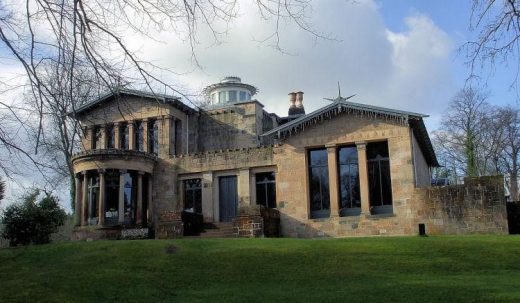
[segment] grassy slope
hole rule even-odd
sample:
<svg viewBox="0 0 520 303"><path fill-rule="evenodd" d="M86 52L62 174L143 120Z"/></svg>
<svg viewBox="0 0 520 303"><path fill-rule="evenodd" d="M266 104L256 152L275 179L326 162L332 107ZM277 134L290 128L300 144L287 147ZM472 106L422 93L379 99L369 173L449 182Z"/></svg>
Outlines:
<svg viewBox="0 0 520 303"><path fill-rule="evenodd" d="M291 239L243 239L144 241L125 241L70 243L0 250L0 302L19 301L89 302L102 301L156 302L160 301L183 302L270 302L274 301L287 302L317 301L324 302L445 302L520 302L520 237L469 236L465 237L319 239L313 240Z"/></svg>

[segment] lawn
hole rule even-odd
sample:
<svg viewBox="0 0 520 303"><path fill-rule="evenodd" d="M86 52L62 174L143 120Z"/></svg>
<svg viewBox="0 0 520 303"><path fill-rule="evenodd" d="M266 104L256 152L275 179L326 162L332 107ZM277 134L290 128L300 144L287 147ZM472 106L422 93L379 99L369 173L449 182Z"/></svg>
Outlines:
<svg viewBox="0 0 520 303"><path fill-rule="evenodd" d="M0 302L232 302L496 302L520 302L520 236L452 236L446 237L389 237L334 239L200 239L129 241L113 241L66 243L18 248L0 249Z"/></svg>

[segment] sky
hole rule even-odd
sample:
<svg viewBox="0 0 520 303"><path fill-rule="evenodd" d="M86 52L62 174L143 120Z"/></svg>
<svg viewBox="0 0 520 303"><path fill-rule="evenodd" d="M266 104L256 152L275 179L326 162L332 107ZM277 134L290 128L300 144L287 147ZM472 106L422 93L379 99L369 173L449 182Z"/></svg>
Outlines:
<svg viewBox="0 0 520 303"><path fill-rule="evenodd" d="M329 103L323 98L335 98L338 94L338 81L343 96L357 95L350 101L416 112L430 115L425 122L430 132L439 126L442 114L453 95L465 85L469 72L465 64L464 54L459 51L464 42L474 39L475 33L469 32L471 7L471 0L434 0L333 0L312 1L312 11L308 12L307 24L327 38L318 38L299 28L293 23L281 22L279 34L281 50L274 48L274 39L267 39L274 31L274 20L261 20L252 1L239 0L239 16L229 24L229 30L216 45L205 27L200 27L195 51L200 67L194 64L188 43L175 34L167 32L157 33L152 40L128 31L123 38L130 48L137 52L138 56L164 68L169 68L176 73L158 72L163 80L181 88L186 94L197 94L206 86L217 82L226 76L240 76L243 82L256 86L260 92L254 97L264 105L266 110L282 116L288 115L288 93L295 91L304 91L304 107L308 113ZM489 102L493 104L514 104L518 99L515 91L509 88L515 72L499 65L492 73L485 72L480 83L489 94ZM13 73L21 72L16 62L3 60L0 65L0 79L9 79ZM0 53L5 60L7 52L0 45ZM30 179L21 181L30 184Z"/></svg>
<svg viewBox="0 0 520 303"><path fill-rule="evenodd" d="M458 50L463 43L473 38L474 34L469 31L471 1L439 1L411 0L374 1L370 0L338 1L315 1L308 22L318 32L322 33L330 39L319 39L291 24L282 24L280 30L280 45L282 51L275 49L273 39L261 42L273 32L273 24L259 20L255 7L240 6L240 16L231 23L228 35L221 38L221 44L214 45L212 39L201 30L196 51L200 68L193 65L188 47L174 35L163 33L157 38L158 42L143 40L140 36L127 37L132 48L158 65L171 68L182 75L163 74L163 79L181 86L188 92L196 93L206 86L217 82L224 77L232 75L241 77L243 82L254 85L260 89L255 97L270 111L282 116L287 114L288 107L287 94L293 91L304 91L304 108L309 112L327 104L326 98L337 97L339 81L343 96L356 95L351 101L423 113L431 116L425 122L431 131L439 126L440 118L452 96L465 85L469 73L463 53ZM480 83L490 95L489 102L495 104L516 103L516 94L508 88L514 74L506 69L499 67L491 77L486 71ZM239 4L248 3L240 0Z"/></svg>

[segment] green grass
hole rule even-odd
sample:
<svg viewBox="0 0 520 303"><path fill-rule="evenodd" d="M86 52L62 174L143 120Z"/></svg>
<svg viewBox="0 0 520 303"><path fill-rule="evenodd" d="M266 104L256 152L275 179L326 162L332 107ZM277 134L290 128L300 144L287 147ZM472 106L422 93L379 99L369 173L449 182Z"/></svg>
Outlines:
<svg viewBox="0 0 520 303"><path fill-rule="evenodd" d="M70 243L7 249L0 249L0 302L111 302L308 302L520 302L520 237L512 236L456 236L450 237L413 237L329 239L252 239L113 241Z"/></svg>

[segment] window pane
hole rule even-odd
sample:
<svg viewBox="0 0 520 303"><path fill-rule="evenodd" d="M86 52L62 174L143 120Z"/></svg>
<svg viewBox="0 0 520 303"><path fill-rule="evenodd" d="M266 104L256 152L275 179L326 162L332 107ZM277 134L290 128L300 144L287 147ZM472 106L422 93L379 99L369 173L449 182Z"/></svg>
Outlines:
<svg viewBox="0 0 520 303"><path fill-rule="evenodd" d="M224 90L223 92L219 92L219 103L223 103L227 101L226 98L226 93Z"/></svg>
<svg viewBox="0 0 520 303"><path fill-rule="evenodd" d="M311 209L312 211L329 210L330 208L329 190L328 169L327 167L316 167L310 169L310 191Z"/></svg>
<svg viewBox="0 0 520 303"><path fill-rule="evenodd" d="M327 150L325 149L321 149L319 150L313 150L309 151L309 156L310 160L309 162L312 167L317 166L327 166L328 162L328 157Z"/></svg>
<svg viewBox="0 0 520 303"><path fill-rule="evenodd" d="M384 205L392 205L392 193L391 187L390 170L389 160L384 160L380 162L380 164L382 185L382 200Z"/></svg>
<svg viewBox="0 0 520 303"><path fill-rule="evenodd" d="M236 102L237 100L237 91L230 91L228 92L229 96L229 102Z"/></svg>
<svg viewBox="0 0 520 303"><path fill-rule="evenodd" d="M350 147L344 147L340 148L338 153L339 155L338 160L340 164L357 163L358 163L358 160L357 149L354 145Z"/></svg>
<svg viewBox="0 0 520 303"><path fill-rule="evenodd" d="M359 181L358 164L350 164L348 165L341 165L340 168L340 208L357 208L361 207L360 198Z"/></svg>
<svg viewBox="0 0 520 303"><path fill-rule="evenodd" d="M265 173L259 173L255 175L256 181L256 194L257 202L256 200L257 205L261 205L272 208L276 208L276 193L275 172L267 172Z"/></svg>
<svg viewBox="0 0 520 303"><path fill-rule="evenodd" d="M240 100L241 101L245 101L247 100L246 93L247 92L241 91L239 92Z"/></svg>
<svg viewBox="0 0 520 303"><path fill-rule="evenodd" d="M377 142L373 143L367 144L367 156L368 160L370 205L372 208L373 206L372 213L376 214L383 213L392 213L392 208L387 206L392 206L392 193L390 169L388 146L387 142Z"/></svg>
<svg viewBox="0 0 520 303"><path fill-rule="evenodd" d="M183 181L184 185L184 208L189 211L198 213L202 213L202 193L201 179L189 179Z"/></svg>
<svg viewBox="0 0 520 303"><path fill-rule="evenodd" d="M367 152L367 159L376 159L378 156L384 158L388 158L389 155L388 150L388 145L386 141L382 141L384 142L378 142L368 143L366 148Z"/></svg>
<svg viewBox="0 0 520 303"><path fill-rule="evenodd" d="M114 148L115 146L115 130L113 126L108 126L106 130L107 140L107 148Z"/></svg>

